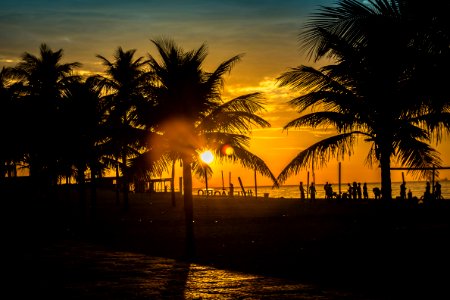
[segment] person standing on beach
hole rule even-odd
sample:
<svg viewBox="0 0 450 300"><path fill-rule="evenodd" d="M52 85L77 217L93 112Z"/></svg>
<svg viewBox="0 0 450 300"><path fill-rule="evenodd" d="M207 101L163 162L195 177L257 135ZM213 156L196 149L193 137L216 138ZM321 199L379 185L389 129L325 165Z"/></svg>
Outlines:
<svg viewBox="0 0 450 300"><path fill-rule="evenodd" d="M363 198L364 200L368 200L368 192L367 183L364 183L363 186Z"/></svg>
<svg viewBox="0 0 450 300"><path fill-rule="evenodd" d="M431 197L431 187L430 182L426 182L426 186L425 191L423 198L424 202L427 201L429 201Z"/></svg>
<svg viewBox="0 0 450 300"><path fill-rule="evenodd" d="M413 199L412 192L409 188L408 195L408 200L411 201Z"/></svg>
<svg viewBox="0 0 450 300"><path fill-rule="evenodd" d="M406 183L404 180L400 186L400 198L403 200L407 199L406 198Z"/></svg>
<svg viewBox="0 0 450 300"><path fill-rule="evenodd" d="M305 199L305 190L303 184L303 183L301 180L299 186L300 194L300 198L303 202Z"/></svg>
<svg viewBox="0 0 450 300"><path fill-rule="evenodd" d="M442 199L441 184L440 185L439 181L436 181L434 188L435 198L437 200Z"/></svg>
<svg viewBox="0 0 450 300"><path fill-rule="evenodd" d="M315 182L312 182L309 188L310 193L311 201L314 201L315 199L316 189L314 183Z"/></svg>
<svg viewBox="0 0 450 300"><path fill-rule="evenodd" d="M358 200L362 200L362 191L361 184L360 181L357 185L357 194Z"/></svg>
<svg viewBox="0 0 450 300"><path fill-rule="evenodd" d="M234 186L230 181L229 191L230 189L229 194L230 196L234 196Z"/></svg>
<svg viewBox="0 0 450 300"><path fill-rule="evenodd" d="M324 189L325 199L328 199L329 194L329 190L328 192L329 187L328 182L326 182L323 187Z"/></svg>

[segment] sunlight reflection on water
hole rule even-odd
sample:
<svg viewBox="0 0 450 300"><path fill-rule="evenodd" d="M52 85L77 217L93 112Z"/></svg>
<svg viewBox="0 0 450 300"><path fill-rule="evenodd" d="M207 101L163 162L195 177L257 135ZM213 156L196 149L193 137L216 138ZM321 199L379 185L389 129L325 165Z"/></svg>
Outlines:
<svg viewBox="0 0 450 300"><path fill-rule="evenodd" d="M284 279L233 271L218 269L208 266L177 261L172 259L151 256L135 253L119 251L113 251L91 245L66 241L66 242L42 249L44 254L40 262L42 269L46 270L45 275L41 274L41 281L40 292L47 295L57 296L63 299L70 294L70 299L360 299L349 293L320 289L314 286ZM56 282L63 286L55 286Z"/></svg>
<svg viewBox="0 0 450 300"><path fill-rule="evenodd" d="M264 299L334 299L326 296L324 292L319 291L311 286L305 284L290 282L280 279L254 275L224 270L217 269L206 266L192 264L190 267L186 288L184 295L185 299Z"/></svg>

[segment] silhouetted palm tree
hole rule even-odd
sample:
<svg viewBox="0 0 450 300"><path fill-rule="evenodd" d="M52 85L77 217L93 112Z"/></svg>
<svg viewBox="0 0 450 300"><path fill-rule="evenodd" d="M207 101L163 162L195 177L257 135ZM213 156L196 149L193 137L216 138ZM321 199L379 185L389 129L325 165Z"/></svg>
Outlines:
<svg viewBox="0 0 450 300"><path fill-rule="evenodd" d="M97 56L102 62L106 68L106 76L98 76L96 81L98 86L102 88L107 95L105 99L108 109L105 125L109 128L109 135L110 139L102 147L109 147L117 168L116 176L119 177L119 166L122 173L123 182L122 183L125 210L128 208L129 179L128 166L128 159L139 155L143 149L146 138L144 128L140 122L138 107L139 107L146 101L144 92L148 82L148 77L144 67L147 62L142 57L134 58L135 50L124 51L119 47L114 56L114 60L110 61L101 55ZM117 178L117 183L119 187L119 178Z"/></svg>
<svg viewBox="0 0 450 300"><path fill-rule="evenodd" d="M91 197L93 209L95 208L96 198L96 179L101 176L106 167L103 161L103 157L108 154L103 151L103 143L109 138L106 135L105 120L106 108L99 89L95 86L95 77L89 77L85 81L79 80L75 80L71 82L64 96L64 100L65 104L62 113L64 116L65 138L60 142L64 143L64 164L74 172L69 176L75 176L80 191L80 195L85 196L85 191L86 171L90 170Z"/></svg>
<svg viewBox="0 0 450 300"><path fill-rule="evenodd" d="M423 73L418 71L417 65L430 67L425 58L436 53L430 53L419 47L429 35L425 33L424 26L418 20L419 14L412 14L412 8L407 1L389 1L379 0L369 1L367 4L352 0L341 0L337 6L321 8L306 25L306 29L301 36L305 48L316 61L322 58L332 59L336 63L323 67L319 70L304 66L292 69L279 77L281 86L290 86L303 94L289 102L301 113L308 113L288 123L284 129L303 126L322 127L333 126L336 130L337 134L323 140L300 152L279 175L278 179L282 181L313 161L324 164L333 156L344 156L353 152L353 147L358 137L372 143L372 147L367 158L368 163L378 161L381 168L382 194L384 199L391 199L391 183L390 170L392 158L407 167L422 167L439 166L440 162L438 154L430 145L434 131L439 136L444 125L448 128L448 113L448 104L431 96L434 83L420 89L415 86L417 79L423 77ZM430 103L439 103L440 110L431 109ZM432 22L431 16L428 22ZM433 119L435 123L429 123Z"/></svg>
<svg viewBox="0 0 450 300"><path fill-rule="evenodd" d="M22 86L22 117L26 131L22 132L20 136L26 146L26 161L29 166L31 177L44 179L47 183L56 184L58 176L58 166L62 152L60 148L59 137L64 136L64 128L60 125L62 120L60 112L63 104L62 97L70 81L74 80L73 69L80 66L78 62L70 63L61 63L64 50L53 51L45 44L41 44L39 57L26 52L22 56L22 61L18 63L12 71L15 78L19 80Z"/></svg>
<svg viewBox="0 0 450 300"><path fill-rule="evenodd" d="M192 170L201 167L199 160L199 150L210 149L220 159L228 159L241 162L244 166L259 171L262 175L270 177L276 184L276 179L263 161L247 150L249 139L247 135L253 126L259 126L266 127L271 125L255 114L262 110L261 95L256 93L241 96L228 102L223 102L221 95L221 90L223 86L223 76L240 60L241 56L235 56L222 63L212 72L206 72L202 69L202 65L207 55L205 44L195 50L186 52L175 44L172 40L161 39L153 42L157 49L160 57L160 63L155 57L150 56L151 72L154 88L151 92L151 96L156 102L152 118L156 125L153 130L162 134L150 141L155 162L159 157L166 170L171 164L166 163L175 160L181 160L183 167L184 208L187 233L188 250L192 255L193 247L193 229ZM230 155L221 152L222 146L230 145L235 151Z"/></svg>
<svg viewBox="0 0 450 300"><path fill-rule="evenodd" d="M18 102L15 96L14 89L14 84L11 78L10 69L6 68L2 68L0 71L0 134L2 143L2 147L0 147L0 179L6 176L10 177L14 174L16 174L16 165L21 159L21 153L19 135L20 122L16 121L16 115L19 111Z"/></svg>

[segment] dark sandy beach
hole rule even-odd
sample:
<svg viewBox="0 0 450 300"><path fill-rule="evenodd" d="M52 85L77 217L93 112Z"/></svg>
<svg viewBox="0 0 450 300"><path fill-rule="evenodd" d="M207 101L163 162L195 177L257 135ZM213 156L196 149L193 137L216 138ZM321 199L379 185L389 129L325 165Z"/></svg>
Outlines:
<svg viewBox="0 0 450 300"><path fill-rule="evenodd" d="M336 203L320 199L313 203L290 199L235 197L194 197L195 220L194 225L196 256L187 261L185 255L185 228L182 198L177 196L175 208L169 194L134 194L130 196L130 210L124 213L121 205L116 205L113 192L101 191L94 214L88 203L86 210L81 210L77 194L61 191L57 200L33 200L8 194L9 203L3 212L6 247L8 251L5 260L12 288L19 294L24 293L36 296L64 295L68 299L86 299L90 289L100 289L96 278L134 277L143 260L159 266L162 262L152 259L158 257L173 265L189 264L266 278L275 278L280 281L314 286L323 293L297 295L293 292L286 294L260 293L266 281L253 279L262 286L251 293L241 294L241 299L447 299L450 295L449 287L450 247L450 207L448 202L438 203L434 208L398 203L381 203L373 201L357 203ZM118 253L128 253L129 269L123 269L116 263L100 269L92 267L100 262L98 253ZM187 294L151 294L152 287L147 285L146 295L132 292L134 299L184 299ZM228 299L223 292L209 293L211 299ZM97 261L86 249L97 249ZM325 297L323 291L335 290L334 296ZM116 294L115 299L130 299L129 295ZM135 285L129 285L126 290L138 289ZM191 294L195 296L195 289L191 286ZM191 299L206 299L197 295Z"/></svg>

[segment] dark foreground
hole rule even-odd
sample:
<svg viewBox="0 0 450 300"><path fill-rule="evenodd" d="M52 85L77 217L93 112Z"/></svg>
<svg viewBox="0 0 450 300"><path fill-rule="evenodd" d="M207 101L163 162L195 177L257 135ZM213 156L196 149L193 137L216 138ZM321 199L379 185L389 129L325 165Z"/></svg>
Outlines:
<svg viewBox="0 0 450 300"><path fill-rule="evenodd" d="M450 207L448 202L439 203L433 207L428 207L398 203L384 204L372 201L368 203L338 203L319 200L314 203L302 203L295 199L196 197L194 201L196 256L188 260L185 255L185 229L182 200L177 198L176 207L172 206L170 195L135 194L130 197L130 208L126 213L122 209L122 203L116 206L114 193L102 191L94 211L88 203L82 210L78 195L71 191L61 191L54 200L37 199L26 193L5 194L2 200L5 204L2 214L4 235L2 246L6 249L4 274L8 288L12 291L10 299L23 299L27 297L53 299L450 299Z"/></svg>

